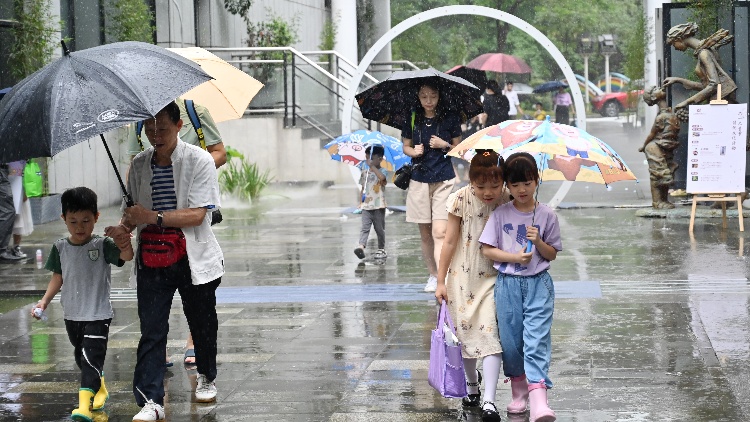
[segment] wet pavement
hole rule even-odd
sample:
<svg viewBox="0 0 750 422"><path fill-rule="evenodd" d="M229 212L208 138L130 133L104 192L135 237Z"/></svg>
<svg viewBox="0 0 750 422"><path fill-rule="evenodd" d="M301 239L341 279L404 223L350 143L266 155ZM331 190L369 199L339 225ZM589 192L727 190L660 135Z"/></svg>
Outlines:
<svg viewBox="0 0 750 422"><path fill-rule="evenodd" d="M421 291L427 272L421 262L417 229L398 211L386 217L388 259L382 262L354 257L360 221L357 215L343 213L355 197L353 187L278 186L253 207L225 205L224 220L215 231L225 254L227 273L218 292L219 332L218 402L210 405L196 403L192 394L196 373L180 365L187 326L177 299L170 317L169 353L176 366L166 371L167 421L479 421L480 413L460 409L459 400L443 399L427 383L430 331L435 325L436 309L433 295ZM745 234L737 231L736 218L725 231L719 219L698 219L694 238L688 235L688 219L675 214L666 218L637 218L636 210L649 205L647 170L638 149L643 135L627 136L617 121L604 119L589 124L590 130L612 144L643 181L614 184L609 191L598 185L575 184L559 211L564 248L551 268L557 291L551 372L556 387L550 391L550 404L562 421L742 421L750 410L750 397L745 384L750 375L750 291ZM67 233L61 221L38 226L23 246L32 259L25 264L0 264L0 361L0 420L64 421L77 403L78 372L65 331L59 303L52 303L48 322L33 322L19 300L8 295L22 291L41 295L50 274L36 268L32 253L39 247L46 252L53 241ZM96 420L129 421L137 411L130 388L139 333L134 291L127 287L128 266L113 272L113 304L115 309L105 370L112 398ZM107 208L97 226L99 232L118 218L116 208ZM404 205L404 192L389 186L388 198L391 205ZM509 384L499 383L498 407L503 408L510 396ZM556 192L556 183L543 183L539 200L546 201ZM524 421L526 417L503 416L503 420ZM373 232L367 252L375 250Z"/></svg>

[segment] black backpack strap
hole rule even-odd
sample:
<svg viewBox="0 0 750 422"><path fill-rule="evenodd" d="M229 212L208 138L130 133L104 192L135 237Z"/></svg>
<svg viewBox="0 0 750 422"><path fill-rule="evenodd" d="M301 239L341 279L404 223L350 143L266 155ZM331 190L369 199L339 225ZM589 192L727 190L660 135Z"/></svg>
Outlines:
<svg viewBox="0 0 750 422"><path fill-rule="evenodd" d="M185 100L185 105L188 116L190 120L197 135L201 148L205 150L207 149L205 140L205 136L203 132L201 123L196 110L195 105L193 100Z"/></svg>

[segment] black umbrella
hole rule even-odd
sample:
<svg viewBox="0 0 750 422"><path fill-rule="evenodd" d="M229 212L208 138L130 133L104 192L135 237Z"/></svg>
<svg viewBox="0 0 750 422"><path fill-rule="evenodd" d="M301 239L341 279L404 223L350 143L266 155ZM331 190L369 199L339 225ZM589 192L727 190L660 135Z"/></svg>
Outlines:
<svg viewBox="0 0 750 422"><path fill-rule="evenodd" d="M542 84L534 88L533 93L543 93L556 91L560 88L567 88L568 86L566 82L560 81L554 80L556 81L549 81Z"/></svg>
<svg viewBox="0 0 750 422"><path fill-rule="evenodd" d="M445 73L450 74L454 76L462 78L466 80L481 89L486 88L488 81L485 71L471 68L464 66L459 65L452 68L446 71Z"/></svg>
<svg viewBox="0 0 750 422"><path fill-rule="evenodd" d="M51 156L94 136L100 135L125 195L125 187L104 138L103 133L129 123L150 118L181 94L211 79L196 63L161 47L141 42L119 42L70 53L63 42L64 55L21 81L0 102L0 162L9 162L36 157Z"/></svg>
<svg viewBox="0 0 750 422"><path fill-rule="evenodd" d="M364 118L378 121L401 130L406 122L410 120L411 113L419 104L417 93L422 84L429 82L437 87L440 93L440 106L446 110L458 113L464 121L482 112L483 108L480 98L480 90L475 86L464 79L429 68L415 71L397 71L384 80L356 95L361 113Z"/></svg>

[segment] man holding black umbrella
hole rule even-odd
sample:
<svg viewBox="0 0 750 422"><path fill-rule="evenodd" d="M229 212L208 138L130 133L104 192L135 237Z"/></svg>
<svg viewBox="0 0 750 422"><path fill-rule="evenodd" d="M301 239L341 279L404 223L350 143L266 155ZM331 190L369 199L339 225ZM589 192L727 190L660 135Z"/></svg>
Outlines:
<svg viewBox="0 0 750 422"><path fill-rule="evenodd" d="M158 421L164 419L164 377L169 314L175 290L179 291L191 333L195 333L195 347L198 376L195 396L197 402L214 402L218 391L215 386L218 324L215 292L224 273L223 254L210 226L211 218L209 213L220 205L217 178L214 162L210 154L198 147L179 141L178 135L182 122L177 104L173 102L145 123L145 130L152 142L152 147L137 155L132 162L127 190L137 204L125 208L120 227L107 227L105 234L114 238L127 235L137 227L138 251L134 274L137 284L138 311L140 320L141 338L139 342L133 385L136 401L142 408L133 421Z"/></svg>

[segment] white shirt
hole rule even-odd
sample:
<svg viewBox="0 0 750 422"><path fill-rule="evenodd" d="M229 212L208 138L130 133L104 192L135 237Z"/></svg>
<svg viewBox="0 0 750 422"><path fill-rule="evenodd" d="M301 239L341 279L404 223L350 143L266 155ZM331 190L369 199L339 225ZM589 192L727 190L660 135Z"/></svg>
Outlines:
<svg viewBox="0 0 750 422"><path fill-rule="evenodd" d="M503 93L507 98L509 102L510 106L509 113L507 113L511 116L513 116L517 115L517 110L516 106L520 104L518 96L516 91L510 91L504 90Z"/></svg>
<svg viewBox="0 0 750 422"><path fill-rule="evenodd" d="M211 212L220 208L220 200L216 168L211 154L198 147L182 142L178 142L171 156L177 201L177 209L194 208L201 208L213 205L215 207L207 212L201 225L181 228L185 236L187 253L190 266L193 285L205 284L218 278L224 274L223 254L211 228ZM139 203L146 209L152 209L151 186L152 175L151 162L154 150L152 146L136 156L132 161L128 183L128 190L134 202ZM131 276L131 284L135 282L135 275L138 267L134 264L134 270ZM138 225L138 236L145 225ZM123 209L127 206L123 203Z"/></svg>

